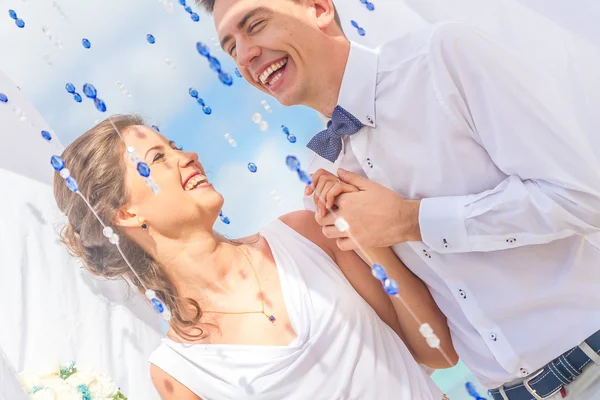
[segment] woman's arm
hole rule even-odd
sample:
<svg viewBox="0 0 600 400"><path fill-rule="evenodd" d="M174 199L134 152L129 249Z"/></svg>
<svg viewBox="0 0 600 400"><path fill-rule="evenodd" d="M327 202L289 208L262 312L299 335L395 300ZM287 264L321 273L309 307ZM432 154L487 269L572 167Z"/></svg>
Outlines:
<svg viewBox="0 0 600 400"><path fill-rule="evenodd" d="M446 318L439 309L427 287L422 281L409 270L389 247L375 248L365 250L368 256L361 254L362 258L384 266L389 277L397 282L399 287L399 295L403 300L389 296L394 307L401 329L401 336L405 343L411 350L416 359L422 364L435 369L442 369L451 367L457 364L459 358L453 346L451 337ZM414 318L412 312L423 323L428 323L440 340L440 347L449 359L445 358L439 350L430 348L425 339L419 331L420 325ZM333 245L337 252L337 257L343 259L352 257L344 253L350 253L358 258L356 252L342 252L333 241ZM370 273L370 267L367 267L372 280L377 281ZM384 291L379 281L380 290Z"/></svg>
<svg viewBox="0 0 600 400"><path fill-rule="evenodd" d="M164 371L155 365L151 363L150 373L153 383L159 394L163 400L202 400L202 399L189 390L189 389Z"/></svg>
<svg viewBox="0 0 600 400"><path fill-rule="evenodd" d="M384 290L380 282L373 277L369 267L354 251L344 252L337 247L335 240L326 238L322 233L321 226L316 222L313 211L300 211L283 216L281 220L304 236L318 245L332 257L353 287L374 310L382 320L400 336L418 362L432 368L447 368L454 365L459 361L452 345L445 317L438 309L424 283L411 273L401 262L389 248L374 249L367 252L377 262L385 266L389 276L398 282L402 297L415 313L421 321L429 323L440 339L442 347L449 357L452 365L448 363L438 350L429 348L423 337L419 334L419 326L398 300L390 298Z"/></svg>

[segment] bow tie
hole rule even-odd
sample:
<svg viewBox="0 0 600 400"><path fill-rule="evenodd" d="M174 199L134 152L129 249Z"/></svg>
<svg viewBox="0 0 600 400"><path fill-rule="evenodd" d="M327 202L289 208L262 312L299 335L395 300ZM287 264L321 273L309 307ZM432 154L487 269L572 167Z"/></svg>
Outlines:
<svg viewBox="0 0 600 400"><path fill-rule="evenodd" d="M336 161L342 149L342 137L345 135L352 135L359 131L364 126L357 118L340 106L336 106L333 112L331 121L328 124L328 128L316 134L308 143L307 147L324 158L332 162Z"/></svg>

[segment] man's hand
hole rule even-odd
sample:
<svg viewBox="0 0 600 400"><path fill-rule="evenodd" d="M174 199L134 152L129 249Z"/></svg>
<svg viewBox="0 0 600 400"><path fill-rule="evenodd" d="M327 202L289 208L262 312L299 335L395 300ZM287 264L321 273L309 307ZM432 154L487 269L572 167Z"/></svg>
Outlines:
<svg viewBox="0 0 600 400"><path fill-rule="evenodd" d="M306 190L306 195L315 194L318 211L316 215L316 220L323 228L323 234L329 238L336 238L338 246L341 250L357 250L357 245L350 237L360 244L363 248L384 247L407 241L420 241L421 237L419 225L419 200L406 200L391 190L356 174L341 169L338 170L339 180L326 171L319 170L313 177L313 187ZM334 226L336 218L342 218L349 224L350 228L347 232L341 232ZM330 209L336 204L335 216L330 212L323 214L323 203ZM320 198L324 198L326 202L322 202Z"/></svg>

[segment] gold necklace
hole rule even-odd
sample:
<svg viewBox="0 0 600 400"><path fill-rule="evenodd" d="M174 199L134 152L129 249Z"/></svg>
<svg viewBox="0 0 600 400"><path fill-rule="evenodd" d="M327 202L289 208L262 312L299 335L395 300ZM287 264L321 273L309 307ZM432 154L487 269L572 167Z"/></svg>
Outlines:
<svg viewBox="0 0 600 400"><path fill-rule="evenodd" d="M255 314L263 314L270 322L274 323L277 319L272 315L270 315L265 312L265 306L264 295L257 273L253 264L249 257L240 247L236 246L245 257L248 261L251 267L255 277L260 293L261 303L262 307L260 311L233 312L219 311L214 311L204 310L203 313L210 313L232 315Z"/></svg>

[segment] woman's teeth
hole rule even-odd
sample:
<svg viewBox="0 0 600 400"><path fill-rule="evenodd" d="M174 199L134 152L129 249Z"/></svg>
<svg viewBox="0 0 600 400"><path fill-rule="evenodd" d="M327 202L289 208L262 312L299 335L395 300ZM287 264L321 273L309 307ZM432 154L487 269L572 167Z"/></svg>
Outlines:
<svg viewBox="0 0 600 400"><path fill-rule="evenodd" d="M259 78L263 85L267 85L267 84L271 85L279 80L283 74L283 71L279 71L287 64L288 60L287 58L274 63L261 74Z"/></svg>
<svg viewBox="0 0 600 400"><path fill-rule="evenodd" d="M186 183L185 190L187 191L192 190L204 183L206 182L206 178L200 175L198 175L193 177Z"/></svg>

